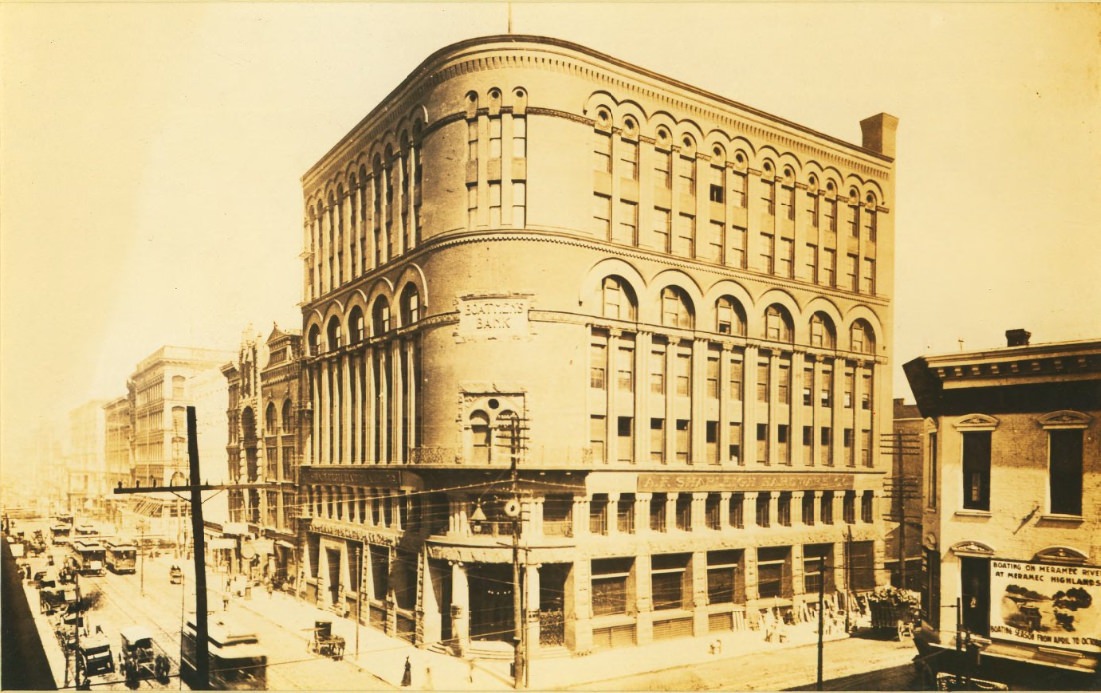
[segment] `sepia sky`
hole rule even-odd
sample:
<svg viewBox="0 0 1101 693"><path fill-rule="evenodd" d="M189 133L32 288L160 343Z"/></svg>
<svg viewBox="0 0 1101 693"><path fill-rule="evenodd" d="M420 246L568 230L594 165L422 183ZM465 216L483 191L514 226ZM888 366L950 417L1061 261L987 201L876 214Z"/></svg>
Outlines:
<svg viewBox="0 0 1101 693"><path fill-rule="evenodd" d="M69 410L90 399L120 397L136 363L164 344L236 349L247 324L266 335L272 324L300 328L301 175L430 53L456 40L507 32L507 4L331 3L3 3L0 8L0 420L5 467L39 421L63 421ZM813 3L516 3L512 5L513 31L570 40L850 142L860 143L859 120L884 110L900 118L897 150L894 396L910 398L899 364L924 354L1002 346L1006 328L1028 328L1034 343L1101 337L1101 4Z"/></svg>

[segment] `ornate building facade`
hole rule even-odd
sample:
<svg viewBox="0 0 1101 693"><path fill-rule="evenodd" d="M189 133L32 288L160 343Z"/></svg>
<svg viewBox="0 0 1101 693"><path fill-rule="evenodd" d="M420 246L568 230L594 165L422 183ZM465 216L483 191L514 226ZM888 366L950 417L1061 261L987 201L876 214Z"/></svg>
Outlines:
<svg viewBox="0 0 1101 693"><path fill-rule="evenodd" d="M890 431L895 117L880 113L861 122L863 142L854 145L574 44L513 35L463 41L432 54L304 175L303 278L304 375L311 417L300 475L301 588L306 596L425 646L444 642L463 653L482 640L513 640L513 542L522 558L523 629L529 651L560 645L579 651L748 628L768 616L804 618L821 585L827 593L865 591L885 583L881 512L880 436Z"/></svg>
<svg viewBox="0 0 1101 693"><path fill-rule="evenodd" d="M278 584L296 572L294 550L296 540L298 453L301 424L301 334L294 330L282 330L276 324L266 340L248 337L242 343L237 361L225 364L221 369L228 385L227 436L228 480L235 484L259 484L263 487L230 489L228 500L230 522L248 524L249 533L259 539L248 546L257 563L264 565L263 573Z"/></svg>
<svg viewBox="0 0 1101 693"><path fill-rule="evenodd" d="M921 357L904 366L924 422L926 496L924 512L923 628L916 640L924 661L935 671L995 681L1015 689L1096 689L1101 653L1101 340L1031 345L1025 330L1010 330L1006 348Z"/></svg>

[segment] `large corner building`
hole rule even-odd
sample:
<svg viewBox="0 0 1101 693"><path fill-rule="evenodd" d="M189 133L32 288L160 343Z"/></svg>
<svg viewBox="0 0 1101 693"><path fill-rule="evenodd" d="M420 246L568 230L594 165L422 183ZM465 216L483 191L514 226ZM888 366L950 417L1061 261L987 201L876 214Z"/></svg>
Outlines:
<svg viewBox="0 0 1101 693"><path fill-rule="evenodd" d="M881 113L861 121L862 143L848 143L577 45L551 39L510 35L464 41L432 54L303 176L303 326L309 426L300 478L301 589L306 596L425 646L443 642L464 653L480 641L514 638L512 518L519 520L525 638L530 652L559 645L578 651L755 627L765 613L807 619L822 580L827 593L867 591L886 582L882 533L880 435L890 431L895 117Z"/></svg>

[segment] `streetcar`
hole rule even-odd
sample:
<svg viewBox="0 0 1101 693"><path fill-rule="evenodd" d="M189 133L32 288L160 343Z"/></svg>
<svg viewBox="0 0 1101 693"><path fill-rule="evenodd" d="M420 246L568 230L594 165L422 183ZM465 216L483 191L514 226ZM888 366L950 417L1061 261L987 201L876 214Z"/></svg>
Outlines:
<svg viewBox="0 0 1101 693"><path fill-rule="evenodd" d="M97 527L90 523L82 523L75 525L74 531L76 537L93 537L98 535L99 531Z"/></svg>
<svg viewBox="0 0 1101 693"><path fill-rule="evenodd" d="M52 542L55 544L66 544L70 543L72 531L72 524L58 523L51 526L50 529Z"/></svg>
<svg viewBox="0 0 1101 693"><path fill-rule="evenodd" d="M255 633L242 630L223 617L208 620L208 641L209 683L212 690L264 690L267 686L266 676L267 656ZM196 633L195 616L192 612L188 617L181 633L180 677L192 688L197 688L196 673Z"/></svg>
<svg viewBox="0 0 1101 693"><path fill-rule="evenodd" d="M107 569L117 574L134 573L136 569L137 546L132 542L124 539L109 539L104 542Z"/></svg>
<svg viewBox="0 0 1101 693"><path fill-rule="evenodd" d="M82 575L95 575L100 576L104 575L105 549L98 539L73 539L71 561L74 570Z"/></svg>

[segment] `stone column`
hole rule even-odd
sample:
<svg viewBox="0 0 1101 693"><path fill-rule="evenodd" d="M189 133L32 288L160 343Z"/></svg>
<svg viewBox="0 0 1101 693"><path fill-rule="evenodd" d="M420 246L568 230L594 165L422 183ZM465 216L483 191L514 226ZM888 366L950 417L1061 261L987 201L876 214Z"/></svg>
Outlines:
<svg viewBox="0 0 1101 693"><path fill-rule="evenodd" d="M757 522L757 513L756 509L757 505L758 492L754 491L748 491L743 493L743 520L746 528L759 526Z"/></svg>
<svg viewBox="0 0 1101 693"><path fill-rule="evenodd" d="M743 359L743 401L742 438L741 457L745 465L755 464L758 457L757 449L756 426L760 418L759 404L756 399L757 395L757 368L759 357L759 347L752 345L745 348Z"/></svg>
<svg viewBox="0 0 1101 693"><path fill-rule="evenodd" d="M571 516L573 527L573 537L589 536L589 501L585 495L573 496L573 504Z"/></svg>
<svg viewBox="0 0 1101 693"><path fill-rule="evenodd" d="M652 494L647 492L641 492L635 494L635 505L633 510L634 514L636 534L650 534L652 531L650 525L650 507Z"/></svg>
<svg viewBox="0 0 1101 693"><path fill-rule="evenodd" d="M638 644L646 644L653 641L653 611L652 588L652 565L651 556L648 552L636 557L635 562L635 574L637 625L636 635Z"/></svg>
<svg viewBox="0 0 1101 693"><path fill-rule="evenodd" d="M462 658L470 649L470 632L469 609L470 599L466 566L459 562L452 562L451 566L452 570L452 593L450 606L452 622L452 631L458 656Z"/></svg>
<svg viewBox="0 0 1101 693"><path fill-rule="evenodd" d="M320 417L320 445L319 462L325 464L331 463L331 428L332 424L331 417L332 395L330 385L330 365L329 361L323 361L320 368L321 382L321 396L319 402L319 406L315 407L315 417Z"/></svg>
<svg viewBox="0 0 1101 693"><path fill-rule="evenodd" d="M592 628L591 585L591 561L587 558L575 560L565 584L565 638L567 648L575 652L589 652L593 647Z"/></svg>
<svg viewBox="0 0 1101 693"><path fill-rule="evenodd" d="M790 513L792 526L803 526L802 506L805 491L793 491L791 494L791 501Z"/></svg>
<svg viewBox="0 0 1101 693"><path fill-rule="evenodd" d="M618 509L620 493L616 492L610 492L607 494L608 500L605 510L605 519L608 535L615 535L619 533L618 522Z"/></svg>
<svg viewBox="0 0 1101 693"><path fill-rule="evenodd" d="M340 356L340 386L341 395L339 399L340 405L340 453L336 461L343 464L352 462L351 454L352 446L352 414L353 404L351 395L352 391L352 386L350 378L349 354L345 353ZM347 341L347 334L344 340Z"/></svg>
<svg viewBox="0 0 1101 693"><path fill-rule="evenodd" d="M403 529L401 519L401 504L403 499L401 489L392 489L388 495L388 499L391 509L391 528L401 531Z"/></svg>
<svg viewBox="0 0 1101 693"><path fill-rule="evenodd" d="M708 494L705 492L696 492L692 494L690 517L691 526L690 524L691 531L695 532L706 526L706 501Z"/></svg>
<svg viewBox="0 0 1101 693"><path fill-rule="evenodd" d="M633 457L635 464L647 464L650 460L650 415L649 406L650 400L649 361L652 356L652 333L639 331L636 335L635 346L634 420L634 453Z"/></svg>
<svg viewBox="0 0 1101 693"><path fill-rule="evenodd" d="M390 344L390 360L392 391L392 401L390 405L390 434L392 442L391 451L387 464L406 460L405 447L406 443L402 431L402 394L404 390L404 385L401 370L400 344L396 340ZM397 320L394 312L396 306L391 306L391 321Z"/></svg>
<svg viewBox="0 0 1101 693"><path fill-rule="evenodd" d="M720 492L720 504L719 531L725 531L730 529L730 501L733 493L729 491Z"/></svg>
<svg viewBox="0 0 1101 693"><path fill-rule="evenodd" d="M696 551L692 553L690 566L691 576L693 611L693 632L696 637L706 636L709 632L709 620L707 574L707 555L705 551Z"/></svg>
<svg viewBox="0 0 1101 693"><path fill-rule="evenodd" d="M775 491L769 493L769 504L768 509L769 525L771 528L775 528L779 526L778 518L779 496L779 492Z"/></svg>
<svg viewBox="0 0 1101 693"><path fill-rule="evenodd" d="M540 583L539 564L526 564L524 580L526 605L525 628L527 653L529 662L539 650L540 640Z"/></svg>
<svg viewBox="0 0 1101 693"><path fill-rule="evenodd" d="M665 527L667 532L671 532L677 530L676 517L676 504L678 496L678 492L668 492L666 498L664 519L665 517Z"/></svg>
<svg viewBox="0 0 1101 693"><path fill-rule="evenodd" d="M434 575L426 551L421 551L418 559L423 589L419 590L416 617L418 636L418 645L423 647L440 641L442 636L442 618L440 606L437 600L434 584L444 576Z"/></svg>
<svg viewBox="0 0 1101 693"><path fill-rule="evenodd" d="M606 409L605 424L605 464L615 464L618 460L618 426L617 422L618 412L618 354L621 330L611 329L607 341ZM613 209L616 204L613 199Z"/></svg>

